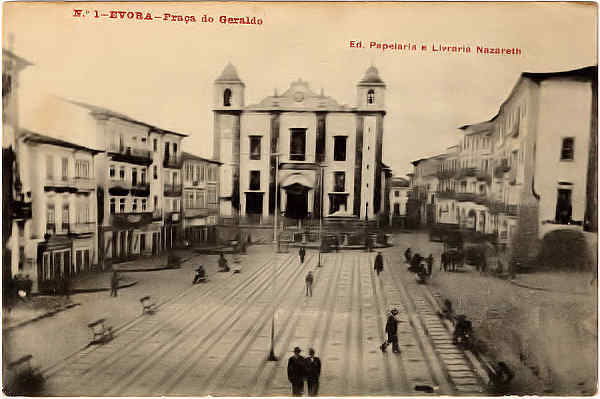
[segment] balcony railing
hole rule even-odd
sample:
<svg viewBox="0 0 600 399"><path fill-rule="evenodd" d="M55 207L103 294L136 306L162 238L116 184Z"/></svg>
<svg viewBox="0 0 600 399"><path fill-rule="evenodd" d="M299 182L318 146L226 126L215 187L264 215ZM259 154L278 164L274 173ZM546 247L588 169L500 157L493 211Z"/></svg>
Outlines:
<svg viewBox="0 0 600 399"><path fill-rule="evenodd" d="M476 194L472 193L464 192L460 192L462 193L456 193L455 196L456 199L461 202L474 201L476 197Z"/></svg>
<svg viewBox="0 0 600 399"><path fill-rule="evenodd" d="M165 220L169 222L175 223L180 221L181 220L180 215L180 211L171 211L165 213Z"/></svg>
<svg viewBox="0 0 600 399"><path fill-rule="evenodd" d="M117 161L135 163L133 164L150 165L152 162L152 153L150 150L146 149L127 147L116 144L112 144L108 146L108 152L111 153L113 160Z"/></svg>
<svg viewBox="0 0 600 399"><path fill-rule="evenodd" d="M146 197L150 195L150 183L146 182L139 182L136 184L131 186L131 194L134 196L142 197Z"/></svg>
<svg viewBox="0 0 600 399"><path fill-rule="evenodd" d="M13 201L12 205L13 219L32 219L32 202L17 201Z"/></svg>
<svg viewBox="0 0 600 399"><path fill-rule="evenodd" d="M186 208L188 209L184 209L184 217L186 218L203 217L208 216L209 212L209 208Z"/></svg>
<svg viewBox="0 0 600 399"><path fill-rule="evenodd" d="M162 211L163 210L160 209L152 211L152 219L153 221L162 220Z"/></svg>
<svg viewBox="0 0 600 399"><path fill-rule="evenodd" d="M439 199L454 199L456 195L456 193L452 190L446 190L442 191L439 191L437 195Z"/></svg>
<svg viewBox="0 0 600 399"><path fill-rule="evenodd" d="M182 163L182 159L181 154L175 154L177 155L170 154L166 156L163 162L163 167L172 168L180 168Z"/></svg>
<svg viewBox="0 0 600 399"><path fill-rule="evenodd" d="M130 212L128 213L118 213L112 214L110 222L113 227L122 228L134 228L146 225L151 223L153 219L153 212Z"/></svg>
<svg viewBox="0 0 600 399"><path fill-rule="evenodd" d="M129 181L125 180L109 180L108 184L109 192L112 195L119 196L123 196L128 195L131 188L131 184Z"/></svg>
<svg viewBox="0 0 600 399"><path fill-rule="evenodd" d="M96 222L89 221L91 222L80 222L72 223L70 226L70 232L74 234L86 234L93 233L96 229Z"/></svg>
<svg viewBox="0 0 600 399"><path fill-rule="evenodd" d="M167 196L172 197L177 196L181 196L182 190L182 183L172 184L166 183L168 184L164 184L164 195Z"/></svg>
<svg viewBox="0 0 600 399"><path fill-rule="evenodd" d="M90 177L86 177L76 176L74 179L74 183L77 189L81 190L85 190L85 191L94 189L96 184L95 179Z"/></svg>
<svg viewBox="0 0 600 399"><path fill-rule="evenodd" d="M518 216L519 214L520 208L519 210L519 205L515 204L510 204L506 206L506 214L510 216Z"/></svg>

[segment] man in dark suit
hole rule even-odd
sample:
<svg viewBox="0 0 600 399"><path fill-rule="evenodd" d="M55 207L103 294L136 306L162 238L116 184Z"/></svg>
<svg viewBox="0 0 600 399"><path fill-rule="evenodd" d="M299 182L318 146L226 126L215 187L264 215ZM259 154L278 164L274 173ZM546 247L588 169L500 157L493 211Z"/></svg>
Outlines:
<svg viewBox="0 0 600 399"><path fill-rule="evenodd" d="M299 252L300 263L303 264L306 252L304 248L305 247L300 247Z"/></svg>
<svg viewBox="0 0 600 399"><path fill-rule="evenodd" d="M319 380L321 369L321 362L319 357L314 356L315 352L313 348L309 348L309 355L306 359L306 375L308 391L308 395L312 397L318 396L319 384Z"/></svg>
<svg viewBox="0 0 600 399"><path fill-rule="evenodd" d="M289 358L287 371L288 373L288 379L292 385L292 392L294 396L303 396L304 381L306 377L306 362L305 358L300 355L301 351L300 347L294 347L294 355Z"/></svg>

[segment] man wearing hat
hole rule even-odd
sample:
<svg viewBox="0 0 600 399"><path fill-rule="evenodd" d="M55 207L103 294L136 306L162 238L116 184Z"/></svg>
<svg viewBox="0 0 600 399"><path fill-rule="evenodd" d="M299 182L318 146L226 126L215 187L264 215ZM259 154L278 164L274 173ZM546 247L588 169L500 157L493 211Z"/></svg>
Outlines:
<svg viewBox="0 0 600 399"><path fill-rule="evenodd" d="M314 397L318 396L319 382L320 375L321 369L321 362L319 358L315 356L315 350L310 347L308 351L309 355L306 359L306 374L308 393L309 396Z"/></svg>
<svg viewBox="0 0 600 399"><path fill-rule="evenodd" d="M292 392L294 396L302 396L304 387L304 381L306 377L306 362L305 358L300 355L301 351L300 347L294 347L294 355L289 358L288 363L288 379L292 385Z"/></svg>
<svg viewBox="0 0 600 399"><path fill-rule="evenodd" d="M396 317L398 314L398 310L394 308L390 313L387 320L385 330L388 336L387 340L382 344L380 348L382 352L385 352L387 347L391 342L393 351L395 353L400 353L400 348L399 350L398 342L397 327L398 321Z"/></svg>

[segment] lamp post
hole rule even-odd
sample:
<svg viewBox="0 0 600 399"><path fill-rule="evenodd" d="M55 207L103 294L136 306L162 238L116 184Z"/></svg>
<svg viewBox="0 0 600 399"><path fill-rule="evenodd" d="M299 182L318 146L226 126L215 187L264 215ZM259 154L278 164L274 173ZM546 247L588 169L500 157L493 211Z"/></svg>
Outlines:
<svg viewBox="0 0 600 399"><path fill-rule="evenodd" d="M276 309L275 297L276 291L276 274L277 272L276 263L274 260L273 264L272 283L272 290L273 294L272 299L273 303L272 304L273 309L272 314L271 332L270 343L270 350L269 355L267 359L269 361L276 361L279 359L275 356L274 349L275 323ZM278 239L277 228L278 230L277 219L277 215L279 211L278 200L279 189L278 186L278 173L279 157L280 153L274 153L270 155L276 157L275 180L275 197L274 220L274 242L276 246L276 251L279 251Z"/></svg>
<svg viewBox="0 0 600 399"><path fill-rule="evenodd" d="M323 243L322 228L323 216L324 194L324 169L326 165L320 163L320 170L321 174L320 181L320 203L319 236L319 240L320 242L318 254L318 262L317 267L322 267L321 260L321 254Z"/></svg>

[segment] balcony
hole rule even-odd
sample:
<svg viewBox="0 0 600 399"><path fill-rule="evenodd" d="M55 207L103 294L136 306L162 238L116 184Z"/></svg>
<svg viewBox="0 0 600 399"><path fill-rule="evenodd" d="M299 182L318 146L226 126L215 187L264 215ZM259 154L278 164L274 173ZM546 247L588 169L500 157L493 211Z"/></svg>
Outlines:
<svg viewBox="0 0 600 399"><path fill-rule="evenodd" d="M153 218L153 212L130 212L128 213L115 213L110 216L110 222L113 227L120 229L130 229L139 227L150 224Z"/></svg>
<svg viewBox="0 0 600 399"><path fill-rule="evenodd" d="M165 155L165 158L163 162L163 167L168 168L173 168L177 169L181 168L182 164L182 159L181 154L167 154L169 155Z"/></svg>
<svg viewBox="0 0 600 399"><path fill-rule="evenodd" d="M152 211L152 220L155 221L161 221L162 219L162 211L163 210L160 209Z"/></svg>
<svg viewBox="0 0 600 399"><path fill-rule="evenodd" d="M209 209L207 208L188 208L184 210L184 217L186 218L205 217L209 215Z"/></svg>
<svg viewBox="0 0 600 399"><path fill-rule="evenodd" d="M475 194L474 202L481 205L487 205L488 203L488 199L486 194L477 194L476 196Z"/></svg>
<svg viewBox="0 0 600 399"><path fill-rule="evenodd" d="M139 165L148 166L152 164L152 152L146 149L127 147L113 144L108 146L108 154L113 161L124 162L135 164Z"/></svg>
<svg viewBox="0 0 600 399"><path fill-rule="evenodd" d="M182 192L182 184L180 183L174 184L170 184L166 183L168 184L164 184L164 195L168 197L176 197L181 196Z"/></svg>
<svg viewBox="0 0 600 399"><path fill-rule="evenodd" d="M32 218L32 206L31 202L17 201L13 201L12 204L13 219L18 220L24 220Z"/></svg>
<svg viewBox="0 0 600 399"><path fill-rule="evenodd" d="M79 235L83 235L92 234L96 231L96 222L89 221L91 222L78 222L70 224L70 225L69 229L71 234Z"/></svg>
<svg viewBox="0 0 600 399"><path fill-rule="evenodd" d="M169 212L165 212L165 222L168 223L179 223L181 220L181 216L180 211L167 211Z"/></svg>
<svg viewBox="0 0 600 399"><path fill-rule="evenodd" d="M78 191L92 191L95 189L96 183L94 178L77 176L74 179L74 184Z"/></svg>
<svg viewBox="0 0 600 399"><path fill-rule="evenodd" d="M109 193L114 196L125 196L129 194L131 188L131 184L129 181L123 180L110 180L108 184L109 189Z"/></svg>
<svg viewBox="0 0 600 399"><path fill-rule="evenodd" d="M456 197L456 193L452 190L444 190L446 191L442 191L438 192L437 197L440 199L453 199Z"/></svg>
<svg viewBox="0 0 600 399"><path fill-rule="evenodd" d="M46 178L44 185L44 191L52 191L60 193L67 192L72 193L77 192L77 187L74 179L65 176L61 177L53 177L51 176Z"/></svg>
<svg viewBox="0 0 600 399"><path fill-rule="evenodd" d="M506 211L505 211L508 216L512 216L515 217L519 216L520 207L516 204L510 204L506 206Z"/></svg>
<svg viewBox="0 0 600 399"><path fill-rule="evenodd" d="M146 182L141 182L143 183L137 183L136 185L132 185L131 189L131 193L133 196L140 197L148 197L150 194L150 183Z"/></svg>
<svg viewBox="0 0 600 399"><path fill-rule="evenodd" d="M460 192L462 193L457 193L455 194L455 198L460 202L466 202L471 201L469 202L474 202L477 194L465 192Z"/></svg>

